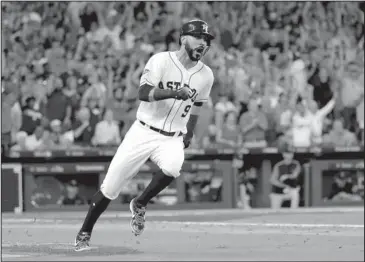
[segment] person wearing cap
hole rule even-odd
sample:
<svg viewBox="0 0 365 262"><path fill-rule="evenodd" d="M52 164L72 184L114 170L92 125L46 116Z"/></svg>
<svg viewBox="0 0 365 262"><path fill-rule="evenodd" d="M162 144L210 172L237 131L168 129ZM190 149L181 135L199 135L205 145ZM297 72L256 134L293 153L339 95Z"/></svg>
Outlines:
<svg viewBox="0 0 365 262"><path fill-rule="evenodd" d="M184 149L190 145L202 105L208 101L214 80L213 71L206 65L200 61L209 49L214 36L210 33L208 24L204 21L195 19L183 24L180 31L179 50L162 52L153 55L146 64L140 80L140 85L138 94L140 103L137 113L137 119L126 134L111 163L100 189L92 199L90 207L83 224L75 239L75 251L81 251L88 250L92 231L97 220L106 209L111 201L117 198L123 188L124 184L138 173L143 164L149 159L157 165L159 169L154 175L150 183L142 193L130 202L131 220L130 224L132 231L136 236L143 233L145 226L145 216L147 204L171 183L175 178L179 177L184 160Z"/></svg>
<svg viewBox="0 0 365 262"><path fill-rule="evenodd" d="M283 160L274 165L270 181L272 186L272 191L270 195L271 208L276 209L282 208L283 201L290 200L290 208L296 208L299 206L300 196L300 187L298 183L298 178L301 171L301 166L298 160L293 159L294 155L292 147L286 146L282 146L285 147L281 149L283 157Z"/></svg>
<svg viewBox="0 0 365 262"><path fill-rule="evenodd" d="M77 181L78 180L72 179L66 183L64 188L65 190L58 200L57 203L60 205L81 205L85 204L86 201L85 200L80 194L79 185Z"/></svg>

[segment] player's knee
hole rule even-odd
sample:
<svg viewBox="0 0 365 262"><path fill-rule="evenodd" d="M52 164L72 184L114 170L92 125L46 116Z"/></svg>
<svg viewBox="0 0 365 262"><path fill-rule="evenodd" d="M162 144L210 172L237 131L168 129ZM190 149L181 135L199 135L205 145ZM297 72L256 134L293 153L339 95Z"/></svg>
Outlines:
<svg viewBox="0 0 365 262"><path fill-rule="evenodd" d="M120 193L115 191L108 189L103 183L100 188L100 190L105 197L111 200L115 200L118 196L119 194Z"/></svg>
<svg viewBox="0 0 365 262"><path fill-rule="evenodd" d="M171 167L161 167L162 172L166 175L169 176L176 178L180 176L180 167L179 169Z"/></svg>

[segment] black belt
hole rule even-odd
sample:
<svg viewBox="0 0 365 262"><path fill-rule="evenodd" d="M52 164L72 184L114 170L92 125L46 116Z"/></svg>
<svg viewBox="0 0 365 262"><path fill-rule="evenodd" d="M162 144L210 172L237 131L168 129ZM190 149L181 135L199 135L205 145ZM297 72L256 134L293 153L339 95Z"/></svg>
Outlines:
<svg viewBox="0 0 365 262"><path fill-rule="evenodd" d="M153 127L148 125L142 121L139 120L139 121L142 125L147 127L152 130L166 136L172 137L173 135L174 137L177 132L169 132ZM180 131L178 135L179 136L183 135L182 131L181 133Z"/></svg>

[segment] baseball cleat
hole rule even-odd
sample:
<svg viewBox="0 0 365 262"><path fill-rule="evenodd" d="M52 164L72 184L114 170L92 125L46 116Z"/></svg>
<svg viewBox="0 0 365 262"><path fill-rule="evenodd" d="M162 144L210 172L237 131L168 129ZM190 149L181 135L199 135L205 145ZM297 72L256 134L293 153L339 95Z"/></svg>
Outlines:
<svg viewBox="0 0 365 262"><path fill-rule="evenodd" d="M130 210L132 214L132 218L130 224L132 231L135 235L136 236L137 236L143 233L145 226L145 217L146 207L141 207L137 206L135 199L132 199L130 203Z"/></svg>
<svg viewBox="0 0 365 262"><path fill-rule="evenodd" d="M89 244L90 238L91 238L91 234L87 232L81 232L76 236L75 243L75 247L74 249L76 252L90 250L91 248Z"/></svg>

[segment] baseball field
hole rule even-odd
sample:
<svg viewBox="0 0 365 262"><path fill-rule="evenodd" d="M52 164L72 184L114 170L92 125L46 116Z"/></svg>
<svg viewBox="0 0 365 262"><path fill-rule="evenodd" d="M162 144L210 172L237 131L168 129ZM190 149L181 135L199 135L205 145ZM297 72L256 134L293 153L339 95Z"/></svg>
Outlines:
<svg viewBox="0 0 365 262"><path fill-rule="evenodd" d="M341 261L364 261L364 208L314 208L308 209L275 211L262 209L250 211L236 210L157 211L147 211L146 231L139 237L134 236L129 227L129 212L106 212L95 226L91 242L93 249L85 252L73 252L74 238L80 227L86 212L76 212L7 214L2 214L2 261L88 261L159 260L170 261L179 260L262 261L308 261L312 260Z"/></svg>

